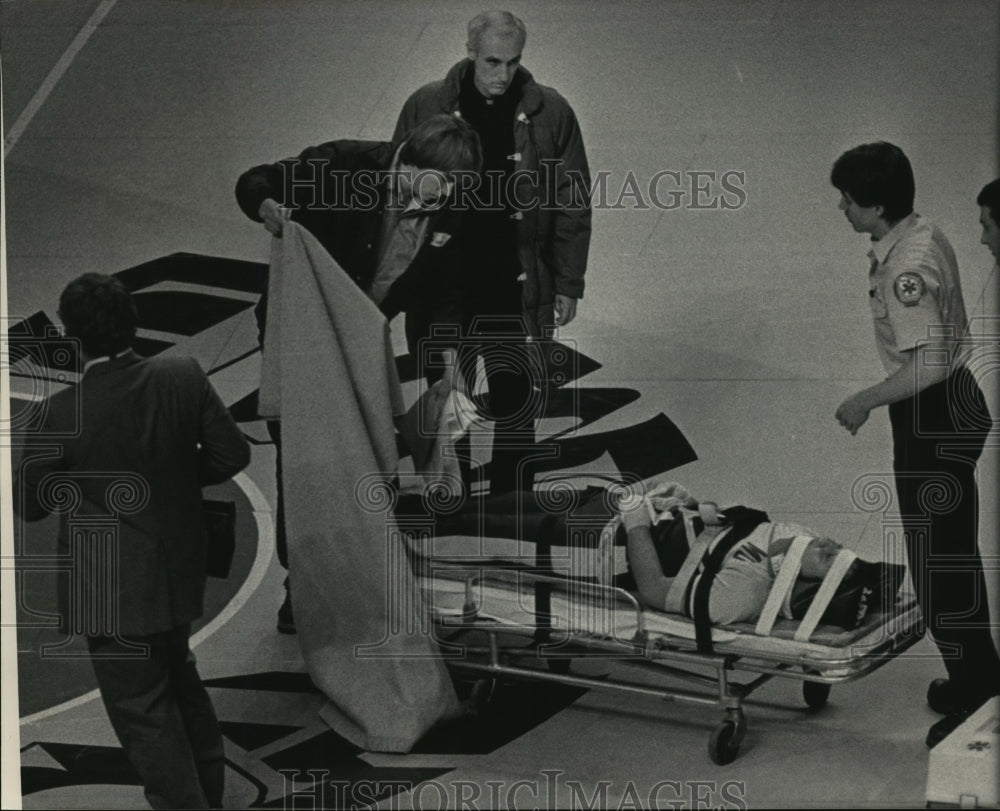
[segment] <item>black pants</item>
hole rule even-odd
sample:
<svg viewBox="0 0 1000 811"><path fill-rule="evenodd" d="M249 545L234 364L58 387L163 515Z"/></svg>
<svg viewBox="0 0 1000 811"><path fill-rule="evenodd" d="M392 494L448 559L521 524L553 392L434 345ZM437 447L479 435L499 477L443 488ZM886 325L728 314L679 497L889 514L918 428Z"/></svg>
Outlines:
<svg viewBox="0 0 1000 811"><path fill-rule="evenodd" d="M530 457L535 445L535 421L542 416L541 407L545 383L544 359L538 343L527 341L528 331L522 314L521 283L512 280L502 283L495 282L483 288L476 311L478 315L467 324L463 334L463 348L460 354L460 368L471 387L475 382L476 359L482 357L489 396L487 418L493 421L493 438L490 468L490 492L495 494L517 490L530 490L533 482Z"/></svg>
<svg viewBox="0 0 1000 811"><path fill-rule="evenodd" d="M530 541L550 546L596 546L597 538L580 539L571 532L575 520L602 528L614 515L604 489L592 486L583 490L567 489L512 491L484 496L464 496L460 504L448 504L446 509L436 509L432 499L410 494L400 496L395 512L400 518L434 518L434 534L441 536L460 535L494 537Z"/></svg>
<svg viewBox="0 0 1000 811"><path fill-rule="evenodd" d="M553 555L565 557L566 551L554 553L553 548L595 548L599 545L602 533L614 513L604 488L590 486L583 490L560 488L508 492L485 495L462 495L460 503L440 504L433 498L405 493L399 497L395 510L404 532L415 521L419 523L419 532L426 532L431 521L431 536L469 536L471 555L480 554L482 549L473 541L477 538L506 538L529 542L533 545L531 566L543 573L552 575ZM548 595L543 593L537 595L536 611L548 613ZM627 581L619 584L630 588L634 583Z"/></svg>
<svg viewBox="0 0 1000 811"><path fill-rule="evenodd" d="M276 551L280 565L287 570L288 566L288 560L287 539L284 515L284 502L282 478L281 439L280 420L272 419L266 421L267 430L275 446L276 458L276 490L275 535Z"/></svg>
<svg viewBox="0 0 1000 811"><path fill-rule="evenodd" d="M974 470L990 426L990 417L981 391L970 372L962 367L946 380L927 388L912 398L892 404L889 409L893 433L896 486L911 575L924 620L941 653L950 679L961 689L976 695L988 695L1000 689L1000 662L992 638L985 580L978 544L978 490Z"/></svg>
<svg viewBox="0 0 1000 811"><path fill-rule="evenodd" d="M110 637L88 637L88 647L103 702L114 730L126 754L142 780L147 800L154 809L222 808L224 782L224 748L218 722L209 696L201 681L188 645L190 625L186 624L163 633L130 638L129 642L148 645L147 656L135 656L135 650Z"/></svg>

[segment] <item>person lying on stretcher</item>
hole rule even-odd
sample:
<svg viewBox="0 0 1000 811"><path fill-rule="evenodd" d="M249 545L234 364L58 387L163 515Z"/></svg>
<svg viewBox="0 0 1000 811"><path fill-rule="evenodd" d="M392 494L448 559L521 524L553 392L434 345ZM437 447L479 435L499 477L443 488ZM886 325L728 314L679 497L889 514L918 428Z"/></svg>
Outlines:
<svg viewBox="0 0 1000 811"><path fill-rule="evenodd" d="M679 484L665 483L644 494L627 496L619 500L621 523L627 535L627 558L642 602L649 607L695 616L695 596L710 555L690 557L691 544L717 522L729 537L728 549L717 549L718 570L707 596L708 618L713 625L758 621L784 564L797 567L780 599L779 617L802 620L827 577L838 577L827 589L833 590L820 622L851 629L861 624L870 608L893 603L904 574L903 565L867 562L845 551L841 545L798 524L768 521L764 512L736 506L720 513L695 501ZM678 589L676 577L685 579Z"/></svg>
<svg viewBox="0 0 1000 811"><path fill-rule="evenodd" d="M691 535L698 536L706 530L698 510L701 505L681 486L672 482L650 483L632 503L624 502L609 489L592 487L577 492L570 509L556 510L544 489L481 497L469 496L434 515L434 535L506 538L535 543L539 550L579 543L571 527L581 519L591 526L614 521L617 525L617 544L626 546L626 559L641 603L651 608L694 617L694 599L704 568L700 560L688 563ZM841 544L794 523L771 522L765 512L744 507L731 507L718 514L732 547L725 553L708 590L708 618L714 625L758 620L777 577L794 546L793 565L798 567L794 582L782 599L779 615L789 619L802 619L842 551ZM862 622L869 608L893 603L905 569L900 565L852 560L822 616L822 623L853 629ZM396 508L397 518L430 518L427 501L415 495L401 495ZM668 599L679 574L686 580Z"/></svg>

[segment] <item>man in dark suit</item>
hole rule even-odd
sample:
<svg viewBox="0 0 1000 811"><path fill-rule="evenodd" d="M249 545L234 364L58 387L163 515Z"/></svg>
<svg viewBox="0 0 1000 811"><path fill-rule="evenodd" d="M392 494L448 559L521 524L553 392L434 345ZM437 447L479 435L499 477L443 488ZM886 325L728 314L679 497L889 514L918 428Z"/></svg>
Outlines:
<svg viewBox="0 0 1000 811"><path fill-rule="evenodd" d="M142 358L129 349L136 331L136 311L129 293L116 278L88 273L70 283L62 293L59 311L67 337L78 340L84 369L79 384L50 396L41 428L26 438L23 461L18 470L15 509L27 520L37 520L52 512L62 513L57 549L73 563L72 577L59 581L60 624L65 633L85 636L104 705L121 744L143 782L146 796L153 808L221 808L224 778L224 748L217 720L189 649L190 623L202 614L206 572L206 532L202 511L201 486L225 481L249 464L249 446L196 360L180 357Z"/></svg>
<svg viewBox="0 0 1000 811"><path fill-rule="evenodd" d="M459 329L467 317L471 275L466 244L462 235L463 213L448 205L459 176L480 171L481 151L478 136L467 123L448 114L428 118L397 147L387 142L336 140L305 149L296 157L251 168L239 177L235 190L238 203L248 217L262 223L271 235L281 237L284 222L290 219L306 227L351 278L372 298L389 320L403 311L408 348L429 383L442 377L444 363L422 363L420 342L433 336L435 325ZM281 470L281 423L271 419L266 426L277 448L276 549L281 566L288 569ZM286 598L278 613L278 631L296 633L288 582L286 578ZM267 296L263 296L256 310L262 343L266 326Z"/></svg>

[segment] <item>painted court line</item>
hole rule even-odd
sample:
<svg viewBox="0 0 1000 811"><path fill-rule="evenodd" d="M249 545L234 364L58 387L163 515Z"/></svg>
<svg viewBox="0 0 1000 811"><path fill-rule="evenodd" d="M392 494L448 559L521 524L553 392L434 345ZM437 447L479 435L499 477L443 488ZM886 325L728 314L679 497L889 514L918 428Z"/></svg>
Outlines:
<svg viewBox="0 0 1000 811"><path fill-rule="evenodd" d="M102 0L91 16L79 32L48 75L13 125L10 132L5 139L4 157L7 157L74 59L100 24L115 5L118 0Z"/></svg>

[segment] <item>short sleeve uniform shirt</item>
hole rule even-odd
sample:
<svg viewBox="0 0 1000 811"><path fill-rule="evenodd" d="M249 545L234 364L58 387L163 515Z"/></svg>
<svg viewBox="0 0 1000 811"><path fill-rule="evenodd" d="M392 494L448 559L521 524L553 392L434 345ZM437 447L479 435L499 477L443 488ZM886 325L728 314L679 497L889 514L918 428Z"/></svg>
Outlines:
<svg viewBox="0 0 1000 811"><path fill-rule="evenodd" d="M869 293L878 353L887 373L891 375L906 364L910 352L921 342L933 337L956 342L965 335L968 325L954 252L949 242L939 228L915 213L898 222L881 240L873 241L869 256L872 263ZM958 355L950 360L953 365L963 360L965 352L958 343L950 343L959 348Z"/></svg>

